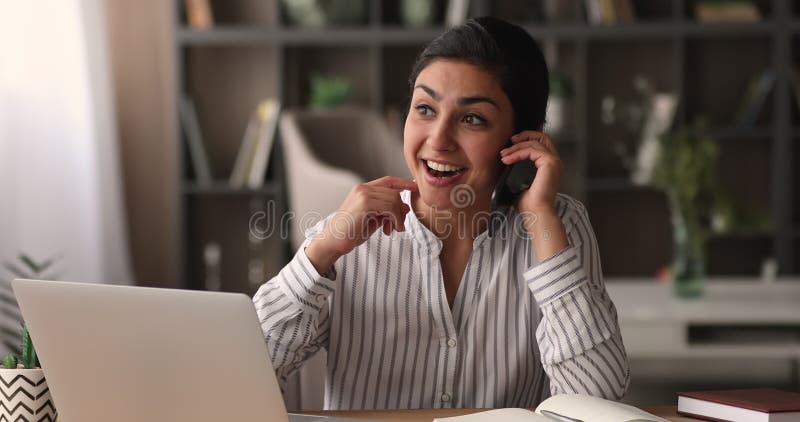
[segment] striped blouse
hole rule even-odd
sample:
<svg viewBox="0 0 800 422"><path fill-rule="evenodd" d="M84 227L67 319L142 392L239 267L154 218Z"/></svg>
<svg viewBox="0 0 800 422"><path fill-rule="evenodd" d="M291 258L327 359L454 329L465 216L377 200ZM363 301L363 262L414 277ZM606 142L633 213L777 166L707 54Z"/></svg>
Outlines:
<svg viewBox="0 0 800 422"><path fill-rule="evenodd" d="M325 409L535 407L542 399L556 393L584 393L614 399L623 397L629 382L628 363L613 304L605 290L596 241L583 204L559 193L556 209L566 229L570 246L551 258L538 263L529 238L512 233L526 233L521 217L512 209L492 237L485 230L473 241L473 249L451 309L446 298L439 258L442 242L411 211L406 215L405 232L394 232L388 236L378 229L367 241L336 261L331 272L321 276L303 251L331 216L306 231L306 241L279 274L261 286L253 298L276 373L281 383L321 348L327 349ZM411 207L409 190L401 192L401 199Z"/></svg>

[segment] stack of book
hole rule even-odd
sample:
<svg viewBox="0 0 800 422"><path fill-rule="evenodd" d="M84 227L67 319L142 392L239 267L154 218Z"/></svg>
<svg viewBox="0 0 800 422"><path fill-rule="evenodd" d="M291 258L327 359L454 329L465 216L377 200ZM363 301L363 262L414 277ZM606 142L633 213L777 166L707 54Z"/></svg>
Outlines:
<svg viewBox="0 0 800 422"><path fill-rule="evenodd" d="M231 188L242 188L257 189L262 187L265 179L277 130L277 123L281 107L280 102L276 99L266 99L259 104L250 118L236 158L232 173L227 181ZM194 103L190 98L184 97L181 101L180 113L182 126L188 146L189 156L195 179L199 187L210 187L214 180L211 172L210 165Z"/></svg>

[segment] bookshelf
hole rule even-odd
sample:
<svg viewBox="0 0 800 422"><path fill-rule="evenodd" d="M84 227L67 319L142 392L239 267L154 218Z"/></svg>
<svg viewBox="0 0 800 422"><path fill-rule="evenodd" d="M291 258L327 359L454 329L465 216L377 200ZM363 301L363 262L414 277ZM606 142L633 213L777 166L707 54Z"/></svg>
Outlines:
<svg viewBox="0 0 800 422"><path fill-rule="evenodd" d="M770 230L714 236L708 244L708 270L711 275L758 275L763 259L774 256L782 274L799 274L800 262L800 117L787 75L800 65L800 5L790 0L754 0L764 20L750 23L701 23L693 18L693 0L633 0L637 20L630 23L596 26L585 23L582 1L573 0L574 15L552 21L541 21L541 14L524 3L511 0L473 0L470 15L491 14L523 25L546 48L551 64L572 79L575 92L566 129L555 141L566 164L562 190L582 200L589 209L601 249L604 270L608 277L649 276L670 260L671 240L668 213L663 196L654 189L633 185L610 143L625 134L600 122L600 100L610 93L622 99L633 94L632 77L642 73L661 91L675 91L681 100L676 118L679 125L686 125L701 115L707 117L709 133L720 142L720 177L723 185L772 221ZM398 13L400 0L367 0L364 24L305 30L287 23L279 0L211 1L216 25L206 30L193 30L184 22L183 1L176 0L175 58L179 93L187 93L195 99L215 177L222 181L229 175L249 113L263 96L278 96L286 109L305 106L311 69L347 77L354 82L353 102L379 111L402 110L407 99L407 73L421 47L443 31L441 24L445 1L436 1L434 25L420 28L404 28ZM287 207L278 141L265 187L258 191L228 189L223 181L203 189L191 183L185 157L179 166L182 175L180 239L185 287L200 288L202 263L199 245L219 224L243 226L249 212L272 200L278 213ZM754 127L738 127L733 117L750 80L769 66L779 74L777 81ZM223 241L223 279L246 279L246 234ZM272 261L264 267L264 278L270 277L291 257L286 242L276 240L259 252ZM176 134L176 148L183 148L180 136ZM222 287L241 290L242 286Z"/></svg>

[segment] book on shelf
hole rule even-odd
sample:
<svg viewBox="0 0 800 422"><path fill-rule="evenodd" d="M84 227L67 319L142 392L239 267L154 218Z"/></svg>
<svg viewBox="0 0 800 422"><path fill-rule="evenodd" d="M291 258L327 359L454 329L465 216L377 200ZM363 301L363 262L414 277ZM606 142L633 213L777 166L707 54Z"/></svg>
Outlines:
<svg viewBox="0 0 800 422"><path fill-rule="evenodd" d="M498 409L461 416L434 419L434 422L480 422L484 421L513 422L552 422L561 420L566 421L570 420L600 422L669 422L665 419L651 414L635 407L605 399L581 394L559 394L546 399L533 411L516 408Z"/></svg>
<svg viewBox="0 0 800 422"><path fill-rule="evenodd" d="M745 127L754 127L759 116L765 105L768 95L774 88L776 81L776 72L772 69L766 69L759 74L753 77L749 83L738 109L736 117L738 124Z"/></svg>
<svg viewBox="0 0 800 422"><path fill-rule="evenodd" d="M728 390L711 391L683 392L678 393L678 403L677 410L679 414L690 417L713 421L750 422L793 422L800 421L800 393L768 388L756 389Z"/></svg>
<svg viewBox="0 0 800 422"><path fill-rule="evenodd" d="M629 23L634 21L635 15L632 0L585 0L586 13L588 22L593 25L610 25L622 23Z"/></svg>
<svg viewBox="0 0 800 422"><path fill-rule="evenodd" d="M187 22L191 28L200 30L209 28L213 26L214 22L213 12L210 4L210 0L185 0L184 4L185 8Z"/></svg>
<svg viewBox="0 0 800 422"><path fill-rule="evenodd" d="M236 188L247 187L251 189L257 189L262 187L267 170L275 137L281 105L277 99L268 99L260 102L249 121L235 161L233 170L229 180L229 186Z"/></svg>
<svg viewBox="0 0 800 422"><path fill-rule="evenodd" d="M761 12L752 1L744 0L705 0L695 3L695 16L698 21L703 22L715 23L728 22L756 22L762 20Z"/></svg>
<svg viewBox="0 0 800 422"><path fill-rule="evenodd" d="M195 106L193 100L187 96L183 96L180 100L179 114L180 114L181 125L188 147L190 158L196 181L199 186L206 187L212 184L213 179L208 158L204 144Z"/></svg>

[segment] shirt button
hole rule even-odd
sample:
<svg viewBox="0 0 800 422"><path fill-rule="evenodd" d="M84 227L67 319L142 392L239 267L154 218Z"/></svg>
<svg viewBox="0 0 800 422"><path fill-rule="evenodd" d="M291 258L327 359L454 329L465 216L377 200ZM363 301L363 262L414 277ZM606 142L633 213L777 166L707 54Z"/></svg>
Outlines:
<svg viewBox="0 0 800 422"><path fill-rule="evenodd" d="M454 338L450 338L449 340L448 338L447 345L452 348L457 346L457 342Z"/></svg>
<svg viewBox="0 0 800 422"><path fill-rule="evenodd" d="M441 397L441 400L444 402L449 402L451 400L451 396L449 394L445 393L443 393Z"/></svg>

